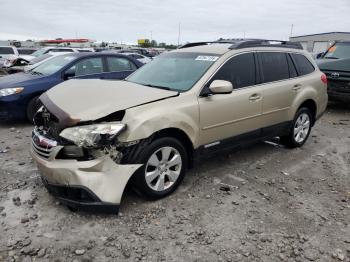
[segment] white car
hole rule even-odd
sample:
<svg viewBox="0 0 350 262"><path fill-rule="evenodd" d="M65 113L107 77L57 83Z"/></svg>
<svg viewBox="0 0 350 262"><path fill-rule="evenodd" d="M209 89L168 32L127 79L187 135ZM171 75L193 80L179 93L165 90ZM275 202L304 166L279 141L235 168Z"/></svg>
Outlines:
<svg viewBox="0 0 350 262"><path fill-rule="evenodd" d="M39 57L37 57L28 62L24 61L21 59L16 59L18 58L12 59L7 59L3 64L3 68L5 71L1 73L5 73L10 74L21 72L26 72L49 60L57 56L62 55L68 54L71 52L59 52L57 53L51 52L48 53Z"/></svg>
<svg viewBox="0 0 350 262"><path fill-rule="evenodd" d="M131 53L123 52L122 54L133 58L144 64L148 63L148 62L152 61L152 58L147 57L138 53L134 53L130 52Z"/></svg>
<svg viewBox="0 0 350 262"><path fill-rule="evenodd" d="M42 48L31 54L33 60L35 57L39 57L45 54L50 53L60 53L64 52L64 53L68 52L72 53L85 52L94 52L94 49L92 48L80 48L62 47L46 47Z"/></svg>
<svg viewBox="0 0 350 262"><path fill-rule="evenodd" d="M0 46L0 67L2 67L6 60L16 59L19 55L17 48L13 46Z"/></svg>

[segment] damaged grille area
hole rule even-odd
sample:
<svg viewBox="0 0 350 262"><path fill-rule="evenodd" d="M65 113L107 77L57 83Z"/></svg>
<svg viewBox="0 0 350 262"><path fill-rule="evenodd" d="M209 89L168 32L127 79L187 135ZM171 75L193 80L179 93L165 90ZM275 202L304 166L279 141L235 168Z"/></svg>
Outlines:
<svg viewBox="0 0 350 262"><path fill-rule="evenodd" d="M60 125L58 118L56 117L51 113L44 107L42 107L36 114L34 118L34 122L36 126L40 129L44 130L49 137L53 139L59 139L59 135L61 131L65 128L64 126Z"/></svg>
<svg viewBox="0 0 350 262"><path fill-rule="evenodd" d="M44 138L50 141L53 141L63 148L53 157L56 159L69 160L86 161L96 159L105 156L109 156L116 164L127 162L126 159L129 159L133 152L136 148L139 141L136 141L128 143L121 143L115 138L111 140L102 139L99 144L89 147L78 146L72 142L60 137L60 133L66 128L71 126L64 126L55 115L50 112L43 106L35 115L34 120L36 127L33 133L32 139L33 149L37 154L44 158L48 159L54 147L42 145L36 141L39 137ZM114 121L118 120L119 121L124 117L125 111L119 111L97 120L81 123L79 125L86 125L104 122Z"/></svg>
<svg viewBox="0 0 350 262"><path fill-rule="evenodd" d="M33 129L35 130L32 133L32 147L35 152L40 156L46 159L48 159L49 158L54 147L57 146L57 142L49 139L41 135L39 131L37 129Z"/></svg>
<svg viewBox="0 0 350 262"><path fill-rule="evenodd" d="M33 149L37 154L46 159L48 159L52 151L52 148L49 148L45 147L47 148L38 145L33 141L32 140L32 145Z"/></svg>

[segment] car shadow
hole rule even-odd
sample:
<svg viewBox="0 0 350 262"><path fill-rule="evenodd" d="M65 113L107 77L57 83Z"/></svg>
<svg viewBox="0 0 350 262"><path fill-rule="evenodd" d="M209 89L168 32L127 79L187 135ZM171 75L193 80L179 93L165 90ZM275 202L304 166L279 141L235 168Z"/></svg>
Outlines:
<svg viewBox="0 0 350 262"><path fill-rule="evenodd" d="M33 126L33 124L31 124L27 121L23 120L20 121L11 120L7 121L0 121L0 128L12 128L12 127L16 128L20 128L29 127Z"/></svg>
<svg viewBox="0 0 350 262"><path fill-rule="evenodd" d="M327 110L327 111L336 112L349 112L350 110L350 103L340 102L331 101L328 103Z"/></svg>

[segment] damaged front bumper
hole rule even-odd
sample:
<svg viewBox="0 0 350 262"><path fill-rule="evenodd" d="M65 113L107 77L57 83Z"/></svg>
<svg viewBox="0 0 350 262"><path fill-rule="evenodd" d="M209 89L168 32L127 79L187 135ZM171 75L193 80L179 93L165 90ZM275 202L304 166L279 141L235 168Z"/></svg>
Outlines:
<svg viewBox="0 0 350 262"><path fill-rule="evenodd" d="M63 147L61 146L54 146L50 147L48 139L34 135L31 148L31 154L38 167L45 185L50 193L56 197L64 204L68 205L69 207L100 212L117 213L124 190L130 178L141 165L137 164L122 165L115 162L107 155L92 160L80 161L73 159L57 159L55 158Z"/></svg>

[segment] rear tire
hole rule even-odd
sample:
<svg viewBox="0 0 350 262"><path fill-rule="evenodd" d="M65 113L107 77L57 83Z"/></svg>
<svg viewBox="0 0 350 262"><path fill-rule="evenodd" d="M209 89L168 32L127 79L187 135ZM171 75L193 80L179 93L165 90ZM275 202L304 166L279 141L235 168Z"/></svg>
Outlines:
<svg viewBox="0 0 350 262"><path fill-rule="evenodd" d="M164 138L159 138L153 141L142 151L141 151L137 157L136 163L142 163L143 165L135 174L133 182L136 189L139 192L144 196L151 199L160 199L172 193L176 189L183 179L187 170L188 160L188 155L186 149L179 140L171 137L162 137Z"/></svg>
<svg viewBox="0 0 350 262"><path fill-rule="evenodd" d="M288 135L286 136L282 136L280 139L282 144L286 145L287 147L292 148L300 147L305 144L308 138L311 131L312 125L312 115L311 111L307 108L305 107L301 107L297 112L294 119L292 124Z"/></svg>
<svg viewBox="0 0 350 262"><path fill-rule="evenodd" d="M33 119L35 114L40 107L41 105L41 103L39 99L39 96L35 96L37 97L32 98L28 104L27 107L27 113L26 111L27 120L31 123L33 123Z"/></svg>

